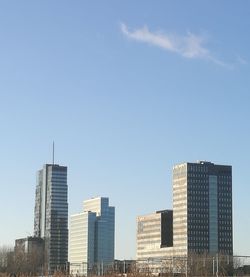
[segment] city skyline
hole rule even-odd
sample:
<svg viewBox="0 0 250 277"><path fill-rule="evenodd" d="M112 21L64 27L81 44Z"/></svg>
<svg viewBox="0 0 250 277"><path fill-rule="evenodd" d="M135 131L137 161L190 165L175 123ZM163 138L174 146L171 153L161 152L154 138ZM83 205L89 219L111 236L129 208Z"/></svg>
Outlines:
<svg viewBox="0 0 250 277"><path fill-rule="evenodd" d="M14 245L15 239L33 235L33 224L35 193L35 173L43 164L52 162L51 148L52 140L56 141L55 162L68 166L69 206L69 216L81 210L81 201L99 195L108 196L116 208L116 259L135 258L136 216L158 210L172 209L172 177L171 168L176 164L187 161L208 160L217 164L231 164L233 169L233 199L234 253L241 255L249 255L249 242L250 223L248 213L249 205L250 177L248 173L250 132L248 127L250 115L249 103L250 99L249 56L250 39L247 33L250 22L248 14L250 4L246 1L240 4L235 1L204 1L192 0L187 3L176 1L129 1L122 3L112 0L108 3L93 1L45 1L16 0L0 2L0 109L1 131L0 158L1 174L1 220L5 226L0 231L0 244Z"/></svg>

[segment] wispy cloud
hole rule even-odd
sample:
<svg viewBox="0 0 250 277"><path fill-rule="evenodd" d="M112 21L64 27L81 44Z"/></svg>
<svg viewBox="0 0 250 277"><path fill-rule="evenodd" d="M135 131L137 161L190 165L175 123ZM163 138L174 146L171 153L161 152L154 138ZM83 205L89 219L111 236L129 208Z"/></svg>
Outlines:
<svg viewBox="0 0 250 277"><path fill-rule="evenodd" d="M230 68L231 66L212 55L212 54L206 45L205 46L206 41L204 37L188 32L186 35L182 36L174 34L167 34L160 32L153 32L148 29L147 26L130 31L126 25L122 22L121 27L122 33L128 38L153 45L157 46L167 51L175 53L185 58L190 59L202 59L210 61L216 64L221 66Z"/></svg>
<svg viewBox="0 0 250 277"><path fill-rule="evenodd" d="M248 61L240 56L239 54L237 57L238 64L239 63L243 65L248 65Z"/></svg>

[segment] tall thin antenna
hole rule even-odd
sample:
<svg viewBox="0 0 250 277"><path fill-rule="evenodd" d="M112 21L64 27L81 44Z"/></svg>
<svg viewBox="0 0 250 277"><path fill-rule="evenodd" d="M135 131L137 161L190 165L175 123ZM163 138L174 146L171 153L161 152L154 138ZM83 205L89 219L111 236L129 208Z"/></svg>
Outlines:
<svg viewBox="0 0 250 277"><path fill-rule="evenodd" d="M54 156L55 152L54 154L55 149L54 144L54 140L53 143L53 148L52 159L52 163L54 166Z"/></svg>

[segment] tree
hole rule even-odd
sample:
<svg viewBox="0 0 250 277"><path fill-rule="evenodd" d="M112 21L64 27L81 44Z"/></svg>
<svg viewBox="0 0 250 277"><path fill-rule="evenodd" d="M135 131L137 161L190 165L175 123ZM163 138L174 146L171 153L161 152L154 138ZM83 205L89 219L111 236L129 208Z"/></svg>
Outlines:
<svg viewBox="0 0 250 277"><path fill-rule="evenodd" d="M12 247L8 246L1 246L0 249L0 272L9 272L13 268L14 262L14 255Z"/></svg>

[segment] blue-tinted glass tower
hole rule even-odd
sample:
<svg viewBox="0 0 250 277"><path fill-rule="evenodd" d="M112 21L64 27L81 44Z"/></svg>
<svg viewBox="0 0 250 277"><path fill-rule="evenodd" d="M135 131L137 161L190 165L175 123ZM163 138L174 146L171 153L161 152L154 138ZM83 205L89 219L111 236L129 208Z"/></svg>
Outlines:
<svg viewBox="0 0 250 277"><path fill-rule="evenodd" d="M67 167L53 164L46 164L42 169L38 171L37 177L34 224L34 236L43 238L45 243L44 252L45 269L50 273L52 273L56 270L61 270L66 268L68 257L68 202L67 198L68 193L67 180Z"/></svg>

